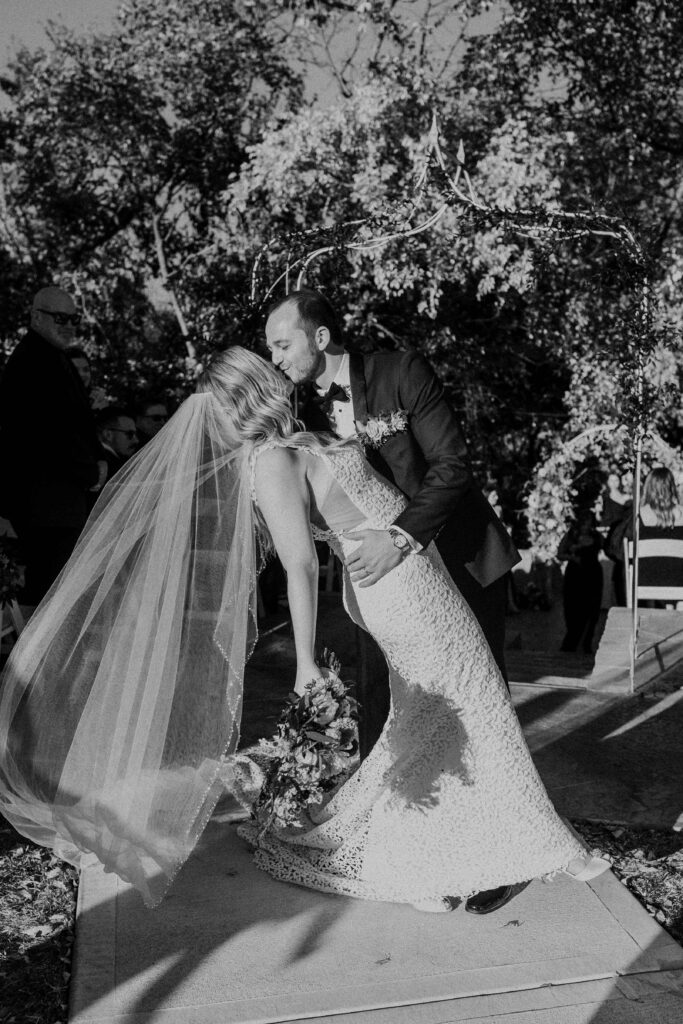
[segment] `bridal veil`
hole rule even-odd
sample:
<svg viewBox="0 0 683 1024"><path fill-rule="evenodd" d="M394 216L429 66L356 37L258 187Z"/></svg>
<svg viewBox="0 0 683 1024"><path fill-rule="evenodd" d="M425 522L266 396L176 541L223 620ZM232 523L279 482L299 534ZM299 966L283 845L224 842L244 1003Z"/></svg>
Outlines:
<svg viewBox="0 0 683 1024"><path fill-rule="evenodd" d="M89 853L140 890L148 906L157 903L193 847L220 796L220 761L237 746L245 664L256 639L256 581L259 556L250 499L247 449L233 447L220 405L211 394L197 394L188 399L164 428L105 488L70 560L22 634L9 659L0 688L0 811L23 834L76 865Z"/></svg>

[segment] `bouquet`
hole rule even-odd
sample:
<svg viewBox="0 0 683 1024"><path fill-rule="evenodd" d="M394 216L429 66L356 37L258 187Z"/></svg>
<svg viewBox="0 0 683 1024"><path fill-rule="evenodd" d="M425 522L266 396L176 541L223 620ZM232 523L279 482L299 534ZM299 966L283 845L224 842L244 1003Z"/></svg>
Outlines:
<svg viewBox="0 0 683 1024"><path fill-rule="evenodd" d="M264 780L259 794L252 808L252 815L258 826L257 839L270 829L304 829L312 824L308 809L323 802L325 796L335 789L349 776L355 765L358 748L357 703L339 677L340 663L331 652L325 651L322 660L330 670L328 676L307 683L303 696L291 692L278 723L276 733L270 740L259 740L256 759L263 764Z"/></svg>

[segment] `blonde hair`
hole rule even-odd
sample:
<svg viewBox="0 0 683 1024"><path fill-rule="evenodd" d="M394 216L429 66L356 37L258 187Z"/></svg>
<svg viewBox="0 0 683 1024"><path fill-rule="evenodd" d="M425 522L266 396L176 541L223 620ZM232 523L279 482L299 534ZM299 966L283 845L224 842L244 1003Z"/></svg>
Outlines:
<svg viewBox="0 0 683 1024"><path fill-rule="evenodd" d="M331 436L313 434L305 431L303 423L295 418L290 403L291 386L285 377L266 360L241 346L233 346L213 356L208 366L198 378L197 393L213 393L226 419L229 436L224 439L231 448L251 444L255 446L273 440L285 440L290 447L304 446L318 449L348 443L338 441ZM260 542L265 553L273 552L272 538L256 505L256 523Z"/></svg>
<svg viewBox="0 0 683 1024"><path fill-rule="evenodd" d="M287 381L271 364L254 353L240 346L233 346L213 356L208 366L198 379L197 391L213 393L228 421L236 443L257 443L276 438L288 438L301 427L293 415L289 400Z"/></svg>
<svg viewBox="0 0 683 1024"><path fill-rule="evenodd" d="M648 474L643 487L642 504L650 507L654 513L657 526L669 529L674 527L676 519L676 509L679 503L679 498L673 474L666 467L657 467Z"/></svg>

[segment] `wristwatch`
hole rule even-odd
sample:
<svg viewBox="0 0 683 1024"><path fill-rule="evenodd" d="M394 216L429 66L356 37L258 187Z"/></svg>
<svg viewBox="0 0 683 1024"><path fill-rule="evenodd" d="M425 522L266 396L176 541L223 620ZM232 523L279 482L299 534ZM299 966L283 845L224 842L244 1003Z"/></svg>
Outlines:
<svg viewBox="0 0 683 1024"><path fill-rule="evenodd" d="M409 541L405 535L396 529L389 528L388 532L389 532L394 546L403 553L407 551L410 547Z"/></svg>

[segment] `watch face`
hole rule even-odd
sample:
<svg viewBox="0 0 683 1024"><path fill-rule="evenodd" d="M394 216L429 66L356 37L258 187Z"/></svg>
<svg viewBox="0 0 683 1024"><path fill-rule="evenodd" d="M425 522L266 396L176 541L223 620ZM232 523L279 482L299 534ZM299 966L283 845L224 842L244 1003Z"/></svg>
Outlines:
<svg viewBox="0 0 683 1024"><path fill-rule="evenodd" d="M396 532L391 534L392 536L394 545L399 549L405 548L408 544L407 538L401 533Z"/></svg>

